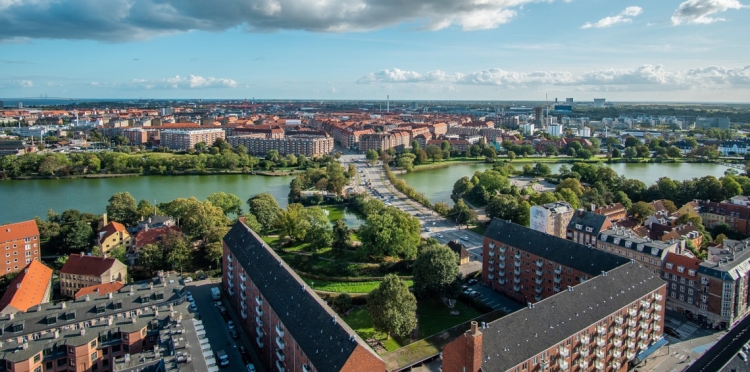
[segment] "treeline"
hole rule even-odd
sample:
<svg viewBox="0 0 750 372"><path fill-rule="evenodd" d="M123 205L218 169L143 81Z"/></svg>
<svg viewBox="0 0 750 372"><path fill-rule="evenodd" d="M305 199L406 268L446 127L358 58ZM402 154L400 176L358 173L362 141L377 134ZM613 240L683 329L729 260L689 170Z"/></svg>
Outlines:
<svg viewBox="0 0 750 372"><path fill-rule="evenodd" d="M636 112L651 116L688 116L695 117L699 116L704 117L729 117L730 121L734 123L750 123L750 110L746 107L742 107L726 105L720 106L711 105L710 107L679 107L668 105L654 105L642 106L610 106L602 108L576 106L573 110L574 113L584 114L592 120L600 120L605 117L616 118L622 115L627 115Z"/></svg>
<svg viewBox="0 0 750 372"><path fill-rule="evenodd" d="M342 194L344 188L356 174L356 169L354 165L350 164L346 171L338 161L328 161L323 168L316 165L308 168L304 173L300 174L291 181L290 186L289 198L290 202L297 202L305 204L322 204L324 197L319 193L313 194L310 200L302 198L302 191L313 190L328 192L338 196Z"/></svg>
<svg viewBox="0 0 750 372"><path fill-rule="evenodd" d="M11 155L0 157L0 179L5 179L26 176L34 176L53 177L104 173L115 174L152 174L165 175L189 172L228 171L273 171L279 168L306 169L312 166L324 166L335 161L335 156L323 156L315 158L308 158L303 155L291 155L281 156L277 150L271 150L264 159L249 155L246 147L240 145L233 148L229 143L217 140L212 147L205 147L203 151L193 151L170 154L156 153L152 152L108 151L93 153L52 153L44 154L32 153L19 156Z"/></svg>

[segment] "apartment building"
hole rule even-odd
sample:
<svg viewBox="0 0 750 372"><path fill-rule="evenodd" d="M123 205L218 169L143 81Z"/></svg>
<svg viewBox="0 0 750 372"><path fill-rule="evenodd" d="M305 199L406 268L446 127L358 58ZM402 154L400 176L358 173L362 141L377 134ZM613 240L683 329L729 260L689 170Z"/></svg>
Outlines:
<svg viewBox="0 0 750 372"><path fill-rule="evenodd" d="M708 230L722 224L726 224L734 231L744 235L750 235L750 206L736 204L729 202L718 202L699 200L698 203L700 207L699 214L702 219L704 225Z"/></svg>
<svg viewBox="0 0 750 372"><path fill-rule="evenodd" d="M18 271L34 261L40 261L40 244L38 227L35 220L30 220L21 222L8 224L0 226L0 253L4 256L0 262L0 277L9 273Z"/></svg>
<svg viewBox="0 0 750 372"><path fill-rule="evenodd" d="M292 372L375 371L385 371L385 363L351 328L338 318L337 314L269 247L260 237L239 220L223 239L223 289L228 295L228 303L241 315L240 324L268 370L288 371Z"/></svg>
<svg viewBox="0 0 750 372"><path fill-rule="evenodd" d="M53 270L43 264L39 261L32 261L11 281L6 291L0 300L0 317L13 313L24 312L35 306L49 302L52 290L52 278Z"/></svg>
<svg viewBox="0 0 750 372"><path fill-rule="evenodd" d="M485 233L483 247L483 261L482 280L493 289L523 303L539 302L564 290L568 286L576 285L629 262L629 260L564 239L496 218L491 223Z"/></svg>
<svg viewBox="0 0 750 372"><path fill-rule="evenodd" d="M566 235L566 239L571 240L580 244L596 246L598 236L601 231L611 228L612 224L607 216L588 211L579 208L573 215L567 227Z"/></svg>
<svg viewBox="0 0 750 372"><path fill-rule="evenodd" d="M65 264L60 270L60 294L65 297L74 297L78 291L84 288L105 283L120 282L125 282L127 277L127 267L117 259L109 257L90 256L82 254L71 254Z"/></svg>
<svg viewBox="0 0 750 372"><path fill-rule="evenodd" d="M609 218L613 222L617 222L623 220L627 218L627 209L620 203L614 203L608 205L602 206L596 209L595 208L595 213L603 215Z"/></svg>
<svg viewBox="0 0 750 372"><path fill-rule="evenodd" d="M98 233L97 244L100 248L103 254L106 254L114 248L122 245L127 251L131 246L134 241L124 225L115 221L107 223Z"/></svg>
<svg viewBox="0 0 750 372"><path fill-rule="evenodd" d="M218 139L226 139L225 130L217 128L214 129L168 129L161 131L160 138L160 145L174 150L186 150L194 148L197 143L204 143L210 146Z"/></svg>
<svg viewBox="0 0 750 372"><path fill-rule="evenodd" d="M42 304L24 313L7 314L0 321L0 365L5 372L64 372L114 371L117 361L130 360L132 355L138 355L154 348L162 339L160 331L180 328L176 321L190 316L185 299L186 294L179 276L162 274L152 282L134 283L116 292L105 295L94 294L74 301ZM198 340L193 333L181 332L179 337L193 342L197 345ZM203 367L194 367L189 370L208 370L204 362ZM193 359L203 358L199 355L193 355ZM165 348L169 353L175 349Z"/></svg>
<svg viewBox="0 0 750 372"><path fill-rule="evenodd" d="M387 150L392 148L398 151L400 151L411 147L411 139L408 132L395 132L391 133L373 133L361 135L360 140L359 150L363 152L369 150Z"/></svg>
<svg viewBox="0 0 750 372"><path fill-rule="evenodd" d="M567 227L574 214L574 210L571 205L566 202L555 202L537 206L532 206L530 210L530 227L535 230L559 237L565 239L567 235Z"/></svg>
<svg viewBox="0 0 750 372"><path fill-rule="evenodd" d="M307 157L316 157L332 153L334 148L334 139L328 136L310 135L299 135L289 136L282 138L268 138L259 134L251 135L231 136L227 138L227 141L234 146L241 145L245 146L250 154L257 155L265 155L271 150L276 150L282 155L292 154L295 155L304 155Z"/></svg>
<svg viewBox="0 0 750 372"><path fill-rule="evenodd" d="M449 143L452 150L460 153L464 153L470 148L472 144L470 141L463 139L433 139L427 141L426 146L433 145L440 147L443 141L447 141Z"/></svg>
<svg viewBox="0 0 750 372"><path fill-rule="evenodd" d="M680 240L660 241L638 235L631 230L623 228L616 228L602 231L599 235L599 239L596 246L596 249L611 253L628 259L632 259L640 263L657 275L660 274L663 262L668 253L674 253L681 254L685 248L685 242Z"/></svg>
<svg viewBox="0 0 750 372"><path fill-rule="evenodd" d="M569 286L560 293L490 323L473 323L471 329L444 346L442 352L442 372L517 371L627 371L631 363L636 361L639 354L659 347L667 341L661 339L664 326L666 285L659 277L636 263L629 262L575 286Z"/></svg>
<svg viewBox="0 0 750 372"><path fill-rule="evenodd" d="M665 260L662 270L662 277L667 283L668 292L667 307L701 323L706 323L713 327L722 329L728 328L748 313L750 306L748 295L750 276L750 252L747 241L726 240L721 247L711 249L708 259L704 261L691 257L674 254L669 254Z"/></svg>

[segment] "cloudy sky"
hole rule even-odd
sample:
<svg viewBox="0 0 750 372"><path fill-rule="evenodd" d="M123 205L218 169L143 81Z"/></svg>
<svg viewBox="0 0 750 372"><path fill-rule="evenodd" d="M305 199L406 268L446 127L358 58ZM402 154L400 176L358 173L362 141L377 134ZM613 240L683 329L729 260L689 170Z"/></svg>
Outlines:
<svg viewBox="0 0 750 372"><path fill-rule="evenodd" d="M572 97L581 102L598 96L617 101L695 101L750 102L750 7L750 0L227 0L0 0L0 98L48 96L74 98L252 98L329 99L384 99L387 94L394 100L460 99L467 100L537 100Z"/></svg>

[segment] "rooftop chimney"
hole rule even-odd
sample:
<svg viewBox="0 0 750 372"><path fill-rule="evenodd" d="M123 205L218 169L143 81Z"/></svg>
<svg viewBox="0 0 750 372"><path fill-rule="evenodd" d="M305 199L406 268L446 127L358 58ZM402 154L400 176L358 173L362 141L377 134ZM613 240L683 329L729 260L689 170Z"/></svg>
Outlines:
<svg viewBox="0 0 750 372"><path fill-rule="evenodd" d="M472 335L476 335L478 331L478 322L476 321L472 321L471 324L471 333Z"/></svg>

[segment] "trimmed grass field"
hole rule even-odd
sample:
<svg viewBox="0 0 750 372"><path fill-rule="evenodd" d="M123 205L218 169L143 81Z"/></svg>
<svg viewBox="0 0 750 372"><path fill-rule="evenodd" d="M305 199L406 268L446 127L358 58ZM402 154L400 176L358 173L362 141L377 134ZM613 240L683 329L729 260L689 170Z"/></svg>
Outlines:
<svg viewBox="0 0 750 372"><path fill-rule="evenodd" d="M379 281L353 282L337 282L314 279L303 277L302 279L312 287L313 289L322 291L344 293L368 293L379 286L381 282ZM413 285L412 280L405 280L404 282L409 286Z"/></svg>
<svg viewBox="0 0 750 372"><path fill-rule="evenodd" d="M402 345L397 339L393 337L386 339L385 333L379 332L374 329L371 316L365 307L360 307L351 311L349 315L342 319L364 340L374 338L380 341L389 352L397 349L408 343L408 340L400 340L405 343Z"/></svg>

